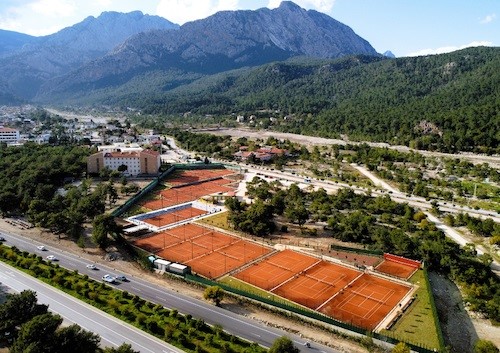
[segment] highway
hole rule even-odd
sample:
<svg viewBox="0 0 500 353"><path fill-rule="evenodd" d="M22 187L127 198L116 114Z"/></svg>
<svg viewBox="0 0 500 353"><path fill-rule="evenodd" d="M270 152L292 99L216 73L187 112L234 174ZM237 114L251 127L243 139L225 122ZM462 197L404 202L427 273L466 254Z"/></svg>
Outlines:
<svg viewBox="0 0 500 353"><path fill-rule="evenodd" d="M64 319L65 323L71 324L76 323L86 330L97 333L101 336L101 345L118 347L123 343L130 343L135 350L145 353L179 353L185 352L111 316L83 302L76 299L69 295L46 284L0 261L0 282L18 292L28 289L36 291L39 303L49 305L49 309L53 312L58 314Z"/></svg>
<svg viewBox="0 0 500 353"><path fill-rule="evenodd" d="M260 344L269 348L275 340L282 336L289 336L301 352L330 353L338 353L340 352L324 345L312 343L310 348L304 346L306 340L297 335L263 325L257 322L208 303L151 283L141 278L133 277L125 273L129 279L128 283L117 281L116 288L135 294L146 300L171 308L177 309L180 313L189 314L196 318L202 319L207 323L212 325L216 324L220 325L229 333ZM44 244L28 240L19 235L1 230L0 235L7 239L5 245L15 246L19 249L35 253L45 258L50 255L55 255L60 265L66 268L79 271L98 281L102 281L101 278L105 273L115 276L119 274L113 268L97 263L98 270L91 270L86 268L88 261L69 253L47 247L45 251L40 250L36 247ZM69 319L76 320L80 308L75 308L72 313L66 313ZM100 330L95 330L95 326L90 325L92 331L102 335L104 339L108 340L107 336L103 335ZM122 334L122 327L114 326L118 333ZM1 276L9 276L4 270L0 269ZM141 352L149 352L149 350L141 350ZM110 342L116 342L109 338ZM155 352L162 352L160 349Z"/></svg>

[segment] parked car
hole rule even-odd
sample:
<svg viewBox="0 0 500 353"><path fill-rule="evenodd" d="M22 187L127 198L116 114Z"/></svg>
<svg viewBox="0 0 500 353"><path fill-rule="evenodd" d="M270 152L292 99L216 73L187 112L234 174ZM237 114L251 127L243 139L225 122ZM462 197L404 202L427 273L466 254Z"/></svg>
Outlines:
<svg viewBox="0 0 500 353"><path fill-rule="evenodd" d="M48 255L46 258L47 260L52 261L57 261L59 260L55 257L57 256L52 255Z"/></svg>
<svg viewBox="0 0 500 353"><path fill-rule="evenodd" d="M102 280L104 280L106 282L110 283L114 283L116 279L112 276L108 274L104 274L106 275L102 276Z"/></svg>
<svg viewBox="0 0 500 353"><path fill-rule="evenodd" d="M87 264L86 267L91 270L97 270L98 268L93 264Z"/></svg>

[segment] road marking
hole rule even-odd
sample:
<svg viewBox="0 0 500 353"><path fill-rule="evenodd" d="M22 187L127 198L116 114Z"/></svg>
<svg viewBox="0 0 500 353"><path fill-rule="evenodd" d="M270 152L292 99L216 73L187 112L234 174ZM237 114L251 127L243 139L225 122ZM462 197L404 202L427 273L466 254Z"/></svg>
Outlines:
<svg viewBox="0 0 500 353"><path fill-rule="evenodd" d="M25 278L45 287L49 291L57 293L65 297L68 301L76 303L97 314L104 316L130 330L132 330L138 335L148 339L153 342L162 345L168 344L168 342L163 341L138 329L130 324L129 324L110 315L87 303L83 302L72 296L39 280L26 274ZM87 316L83 315L78 311L59 302L56 304L59 305L74 313L83 317L99 326L105 327L104 325L93 319ZM155 352L137 342L132 342L137 346L141 347L141 351L148 351L152 353ZM114 332L115 335L123 338L122 343L130 339L118 332ZM0 263L0 266L8 269L7 264ZM53 299L39 292L39 296ZM16 280L22 287L26 286L21 281ZM83 328L93 332L93 328L87 328L81 325ZM76 322L70 318L65 318L71 322ZM106 339L109 342L117 346L119 345ZM169 352L177 352L174 350L168 351ZM58 314L63 317L65 315Z"/></svg>
<svg viewBox="0 0 500 353"><path fill-rule="evenodd" d="M142 290L136 287L132 286L131 287L131 288L139 292L142 292Z"/></svg>

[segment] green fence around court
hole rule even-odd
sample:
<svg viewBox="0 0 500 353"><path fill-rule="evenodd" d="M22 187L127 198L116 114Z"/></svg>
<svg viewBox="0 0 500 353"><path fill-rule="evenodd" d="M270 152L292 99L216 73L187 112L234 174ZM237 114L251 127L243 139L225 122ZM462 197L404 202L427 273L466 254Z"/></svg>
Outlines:
<svg viewBox="0 0 500 353"><path fill-rule="evenodd" d="M219 163L208 163L210 164L198 163L182 164L178 163L180 164L173 164L173 166L177 169L184 170L205 169L222 169L226 167L223 164Z"/></svg>
<svg viewBox="0 0 500 353"><path fill-rule="evenodd" d="M172 173L176 168L175 166L172 166L166 170L153 180L144 188L142 189L123 204L113 211L111 214L114 217L118 217L125 213L142 198L151 192L160 182L162 180L168 175Z"/></svg>
<svg viewBox="0 0 500 353"><path fill-rule="evenodd" d="M392 344L396 344L400 342L398 339L385 335L376 332L368 331L365 329L336 320L330 317L317 312L296 306L293 306L276 296L261 296L255 293L248 292L239 288L233 287L225 283L220 283L206 278L191 274L186 274L184 278L189 281L206 286L218 286L228 292L254 300L272 306L288 311L338 327L363 335L369 335L378 340ZM431 348L423 347L410 342L405 342L412 350L421 353L434 353L444 351L444 345L443 343L438 351Z"/></svg>
<svg viewBox="0 0 500 353"><path fill-rule="evenodd" d="M174 164L169 168L158 176L148 184L145 188L141 190L120 206L110 214L114 217L118 217L125 213L142 198L152 191L161 181L176 170L184 170L207 169L223 169L225 165L218 163L212 164Z"/></svg>

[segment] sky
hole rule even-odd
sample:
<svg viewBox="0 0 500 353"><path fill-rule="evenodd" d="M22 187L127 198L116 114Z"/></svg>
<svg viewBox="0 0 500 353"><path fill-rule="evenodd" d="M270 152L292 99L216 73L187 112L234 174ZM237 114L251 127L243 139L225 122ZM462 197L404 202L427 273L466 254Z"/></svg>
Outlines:
<svg viewBox="0 0 500 353"><path fill-rule="evenodd" d="M500 46L500 0L295 0L294 2L304 8L320 11L349 26L359 35L368 41L380 54L390 49L397 57L436 54L448 52L472 46ZM170 21L181 25L186 22L206 17L222 10L253 10L264 7L273 8L279 6L280 0L0 0L0 29L9 30L37 36L51 34L63 28L77 23L89 16L97 16L104 11L128 12L138 10L148 14L162 16Z"/></svg>

